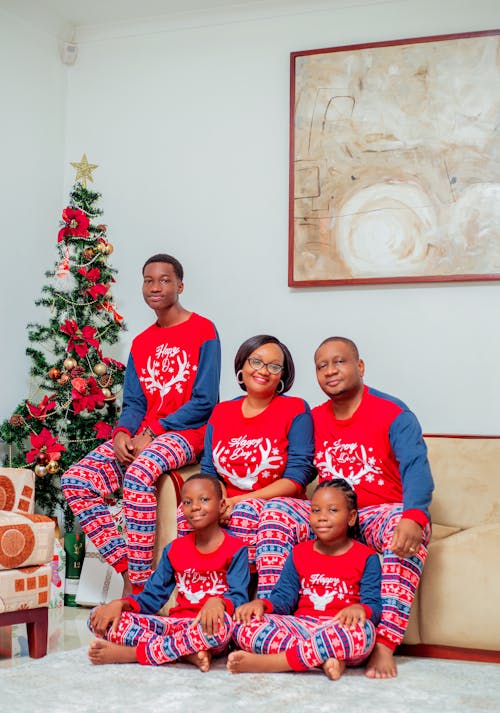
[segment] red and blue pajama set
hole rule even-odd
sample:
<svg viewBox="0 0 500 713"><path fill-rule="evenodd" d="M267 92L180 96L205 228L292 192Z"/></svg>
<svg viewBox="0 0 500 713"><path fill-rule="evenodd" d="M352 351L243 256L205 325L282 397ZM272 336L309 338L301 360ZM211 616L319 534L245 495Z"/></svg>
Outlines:
<svg viewBox="0 0 500 713"><path fill-rule="evenodd" d="M276 395L266 409L256 416L248 418L243 415L242 407L245 396L221 403L216 406L208 422L201 465L202 472L218 477L225 485L228 497L244 495L245 499L234 506L227 528L234 535L241 538L248 547L251 567L255 561L255 545L257 540L261 511L267 500L253 497L252 493L282 478L292 481L296 489L296 497L283 498L284 502L292 503L298 498L304 497L305 486L314 478L313 463L314 446L312 418L308 404L302 398L280 395ZM179 533L188 531L188 526L180 508L178 514L178 527ZM267 573L259 571L259 582Z"/></svg>
<svg viewBox="0 0 500 713"><path fill-rule="evenodd" d="M330 400L312 410L315 434L315 462L320 482L337 478L345 478L357 493L362 541L382 555L382 616L377 628L377 641L393 650L403 640L412 604L427 554L427 547L431 533L429 507L434 486L421 429L416 417L402 401L365 385L360 406L348 420L336 419ZM293 510L278 498L268 502L261 515L260 539L257 544L257 563L272 557L278 571L283 566L289 552L295 544L313 536L309 523L310 503L306 501L295 502ZM402 517L410 519L423 526L422 544L410 558L399 558L389 548L395 528Z"/></svg>
<svg viewBox="0 0 500 713"><path fill-rule="evenodd" d="M248 600L247 594L249 578L248 556L246 548L241 541L224 532L224 542L213 552L203 553L198 550L195 543L195 533L175 540L165 547L158 567L148 580L141 594L125 598L134 609L122 613L115 632L109 626L104 639L117 644L137 647L137 659L140 664L159 665L176 660L184 656L208 650L215 654L222 653L230 641L233 625L231 616L236 608ZM207 600L212 597L218 597L223 601L225 608L224 618L220 621L217 633L209 635L204 632L200 622L193 628L192 623ZM176 585L178 589L176 604L167 617L155 615L168 600ZM89 616L88 626L92 629Z"/></svg>
<svg viewBox="0 0 500 713"><path fill-rule="evenodd" d="M112 436L121 430L133 437L148 428L156 436L128 467L122 466L114 456L113 439L101 445L68 470L61 479L62 490L72 510L79 520L82 528L95 545L104 559L119 572L129 571L130 580L135 585L142 585L151 573L156 521L156 502L155 483L161 474L196 461L202 450L207 421L218 399L221 359L219 338L213 322L193 312L185 322L169 327L160 327L155 323L133 340L125 375L122 412ZM123 487L123 499L128 539L127 544L117 529L105 498Z"/></svg>
<svg viewBox="0 0 500 713"><path fill-rule="evenodd" d="M262 620L253 619L249 624L234 624L233 638L241 649L260 654L286 653L287 662L294 671L303 671L319 666L331 658L344 661L349 665L358 665L369 655L375 643L375 628L380 618L381 605L380 596L380 563L377 554L370 548L360 542L352 541L349 550L340 555L326 555L315 551L315 541L310 540L295 546L287 559L281 575L269 598L264 599L265 613ZM366 613L366 620L352 628L344 626L334 619L337 613L348 606L360 603Z"/></svg>

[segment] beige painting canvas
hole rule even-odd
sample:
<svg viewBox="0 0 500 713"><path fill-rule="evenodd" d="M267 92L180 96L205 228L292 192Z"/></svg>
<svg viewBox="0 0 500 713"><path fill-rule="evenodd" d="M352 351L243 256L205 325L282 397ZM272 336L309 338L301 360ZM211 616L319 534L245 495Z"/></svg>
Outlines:
<svg viewBox="0 0 500 713"><path fill-rule="evenodd" d="M290 212L290 260L289 281L291 285L378 282L406 282L481 279L500 279L500 35L496 32L442 39L435 38L356 48L341 48L292 54L292 86Z"/></svg>

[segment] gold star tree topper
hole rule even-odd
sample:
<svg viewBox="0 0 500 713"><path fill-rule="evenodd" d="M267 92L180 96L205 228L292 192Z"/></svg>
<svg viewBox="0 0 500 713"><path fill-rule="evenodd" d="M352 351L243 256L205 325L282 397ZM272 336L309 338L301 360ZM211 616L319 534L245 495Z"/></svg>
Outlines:
<svg viewBox="0 0 500 713"><path fill-rule="evenodd" d="M92 172L99 166L88 162L86 154L84 153L80 162L71 162L71 165L76 169L76 173L75 182L80 180L84 188L88 188L86 183L87 179L93 183L93 179Z"/></svg>

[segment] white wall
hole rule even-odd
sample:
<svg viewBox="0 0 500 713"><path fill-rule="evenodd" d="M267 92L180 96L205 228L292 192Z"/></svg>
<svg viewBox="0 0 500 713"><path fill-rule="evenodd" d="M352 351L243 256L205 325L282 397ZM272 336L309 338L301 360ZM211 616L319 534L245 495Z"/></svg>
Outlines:
<svg viewBox="0 0 500 713"><path fill-rule="evenodd" d="M322 400L312 365L312 351L323 338L337 332L356 339L367 364L367 383L402 398L415 410L427 432L499 433L500 284L474 283L291 289L287 287L288 148L289 52L298 50L397 38L490 29L500 25L498 0L455 1L415 0L292 14L242 21L220 16L191 27L151 24L148 30L121 26L114 31L81 33L78 62L68 73L69 93L66 133L64 196L69 191L75 175L68 165L86 152L90 162L99 164L94 185L103 195L104 220L115 249L111 263L120 270L114 296L130 327L120 348L124 359L132 336L152 320L140 296L140 266L154 252L167 250L181 259L187 272L183 305L215 319L223 341L223 398L237 393L232 370L234 351L246 337L261 332L272 332L289 345L296 360L297 378L294 390L314 405ZM22 228L33 252L41 235L50 240L50 217L59 216L60 204L47 211L47 201L39 198L29 214L40 230ZM38 265L30 264L30 289L7 322L14 324L36 318L32 301L48 258ZM0 358L7 368L18 362L24 345L14 344ZM34 192L40 175L27 160L26 183ZM52 173L61 167L60 154L45 152ZM1 404L4 411L18 403L12 388ZM44 105L42 120L46 128L54 107ZM12 289L20 280L8 276ZM9 272L16 263L11 254ZM12 193L17 206L23 201Z"/></svg>
<svg viewBox="0 0 500 713"><path fill-rule="evenodd" d="M0 353L1 392L0 405L0 418L8 416L19 402L27 396L29 364L24 352L27 345L26 324L30 321L38 321L41 310L33 306L44 282L44 271L53 265L48 260L56 240L62 206L66 80L66 70L59 58L56 38L14 17L0 9L0 243L1 247L0 270L0 322L2 330Z"/></svg>

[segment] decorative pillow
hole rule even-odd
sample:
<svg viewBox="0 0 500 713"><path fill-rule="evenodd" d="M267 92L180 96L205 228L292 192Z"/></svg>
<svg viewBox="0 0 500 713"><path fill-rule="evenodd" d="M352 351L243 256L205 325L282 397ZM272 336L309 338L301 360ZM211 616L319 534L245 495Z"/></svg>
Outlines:
<svg viewBox="0 0 500 713"><path fill-rule="evenodd" d="M24 515L7 511L0 511L0 570L4 570L43 564L51 561L53 556L55 524L52 519L43 515L33 514Z"/></svg>
<svg viewBox="0 0 500 713"><path fill-rule="evenodd" d="M35 477L33 471L27 469L5 468L0 468L0 511L9 511L25 513L34 513L34 503Z"/></svg>

